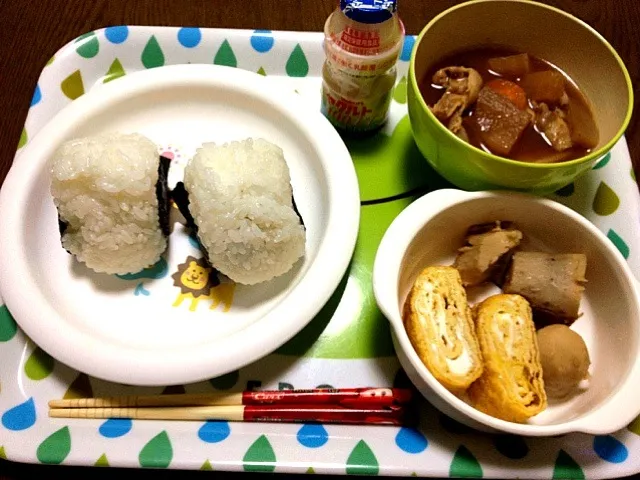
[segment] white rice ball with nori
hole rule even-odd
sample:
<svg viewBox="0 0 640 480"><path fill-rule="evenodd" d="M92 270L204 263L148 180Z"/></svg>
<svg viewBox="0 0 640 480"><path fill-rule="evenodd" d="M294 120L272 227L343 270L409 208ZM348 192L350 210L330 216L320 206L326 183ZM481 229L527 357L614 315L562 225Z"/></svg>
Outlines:
<svg viewBox="0 0 640 480"><path fill-rule="evenodd" d="M157 262L167 246L168 225L161 217L166 214L168 200L166 182L168 160L159 157L156 145L147 138L139 134L110 133L101 135L71 140L63 144L54 154L51 164L51 191L59 218L62 246L90 269L100 273L115 274L135 273Z"/></svg>
<svg viewBox="0 0 640 480"><path fill-rule="evenodd" d="M294 207L290 173L281 148L263 139L250 139L222 144L205 143L188 163L184 173L184 187L188 193L189 211L197 228L198 237L213 267L237 283L252 284L267 281L288 272L305 253L306 230Z"/></svg>

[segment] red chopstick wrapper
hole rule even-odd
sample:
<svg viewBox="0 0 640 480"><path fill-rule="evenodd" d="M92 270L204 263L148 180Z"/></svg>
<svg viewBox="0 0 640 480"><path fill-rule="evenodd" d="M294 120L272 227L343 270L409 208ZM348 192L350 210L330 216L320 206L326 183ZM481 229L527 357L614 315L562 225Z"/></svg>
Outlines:
<svg viewBox="0 0 640 480"><path fill-rule="evenodd" d="M320 389L298 390L264 391L246 391L242 393L242 405L328 405L367 409L377 407L409 404L414 399L412 390L408 389L386 388L348 388L344 389Z"/></svg>
<svg viewBox="0 0 640 480"><path fill-rule="evenodd" d="M282 406L262 405L249 405L244 407L243 420L249 422L276 422L344 424L381 425L395 425L399 426L413 424L416 420L416 415L413 409L402 406L392 406L368 409L346 408L329 406L293 405Z"/></svg>

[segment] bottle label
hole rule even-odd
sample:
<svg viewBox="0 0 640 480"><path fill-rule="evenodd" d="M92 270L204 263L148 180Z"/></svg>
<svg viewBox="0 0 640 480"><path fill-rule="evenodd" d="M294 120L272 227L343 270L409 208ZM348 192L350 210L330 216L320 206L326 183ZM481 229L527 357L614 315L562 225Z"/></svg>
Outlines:
<svg viewBox="0 0 640 480"><path fill-rule="evenodd" d="M378 31L367 31L356 28L352 26L348 26L338 35L332 33L331 38L338 47L357 55L365 55L377 54L380 47L380 35Z"/></svg>
<svg viewBox="0 0 640 480"><path fill-rule="evenodd" d="M380 96L358 100L352 100L345 98L328 87L325 82L322 91L322 112L335 127L348 131L365 131L374 129L384 124L386 120L391 99L391 91L387 92Z"/></svg>
<svg viewBox="0 0 640 480"><path fill-rule="evenodd" d="M397 55L389 55L385 57L379 57L359 58L356 60L352 55L345 55L342 51L331 46L326 47L326 59L330 62L339 67L344 73L354 76L374 76L379 75L387 71L391 68L395 66L397 59Z"/></svg>

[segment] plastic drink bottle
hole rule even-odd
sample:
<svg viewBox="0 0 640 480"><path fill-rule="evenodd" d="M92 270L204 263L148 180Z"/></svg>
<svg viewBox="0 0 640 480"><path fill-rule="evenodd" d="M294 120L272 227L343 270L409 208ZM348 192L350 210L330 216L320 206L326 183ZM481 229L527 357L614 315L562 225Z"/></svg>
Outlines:
<svg viewBox="0 0 640 480"><path fill-rule="evenodd" d="M323 67L322 100L322 111L337 129L347 132L365 132L378 129L386 122L393 89L397 77L396 64L404 39L404 26L398 16L396 0L341 0L340 5L327 19L324 30L325 38L324 44L325 60Z"/></svg>

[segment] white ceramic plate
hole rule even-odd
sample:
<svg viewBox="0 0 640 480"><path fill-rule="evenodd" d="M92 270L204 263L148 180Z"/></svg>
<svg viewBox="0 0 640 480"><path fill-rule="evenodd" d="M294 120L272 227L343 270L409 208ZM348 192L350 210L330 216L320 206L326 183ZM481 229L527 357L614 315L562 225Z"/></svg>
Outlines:
<svg viewBox="0 0 640 480"><path fill-rule="evenodd" d="M278 90L261 75L226 67L201 65L177 65L139 72L98 87L61 111L27 146L11 168L0 193L0 292L23 331L45 351L73 368L110 381L139 385L167 385L194 382L231 372L270 353L301 330L328 300L345 272L353 252L359 224L359 188L350 155L338 134L319 112L299 101L295 92ZM56 210L49 192L50 177L47 162L54 149L66 139L113 130L143 133L174 156L169 178L171 187L181 178L183 164L203 141L219 142L260 136L282 147L291 172L295 200L307 228L306 254L288 274L266 283L250 286L236 285L230 310L225 312L223 302L214 309L213 299L200 297L196 303L187 295L178 306L181 290L172 276L188 258L202 256L181 224L175 223L163 264L143 278L128 279L92 273L61 249Z"/></svg>

